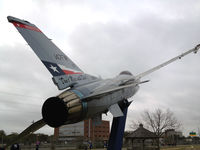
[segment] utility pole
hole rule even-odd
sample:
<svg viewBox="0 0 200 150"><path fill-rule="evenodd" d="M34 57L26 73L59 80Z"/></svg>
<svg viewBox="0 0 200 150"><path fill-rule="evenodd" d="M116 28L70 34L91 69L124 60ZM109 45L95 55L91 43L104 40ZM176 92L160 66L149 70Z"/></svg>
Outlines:
<svg viewBox="0 0 200 150"><path fill-rule="evenodd" d="M89 124L88 129L89 127L88 131L88 136L90 141L90 118L89 120Z"/></svg>

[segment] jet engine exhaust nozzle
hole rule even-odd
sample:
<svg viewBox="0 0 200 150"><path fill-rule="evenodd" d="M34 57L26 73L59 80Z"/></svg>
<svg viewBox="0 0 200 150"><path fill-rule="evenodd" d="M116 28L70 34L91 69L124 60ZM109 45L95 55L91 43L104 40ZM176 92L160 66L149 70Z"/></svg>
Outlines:
<svg viewBox="0 0 200 150"><path fill-rule="evenodd" d="M44 103L42 107L42 113L43 119L47 125L48 124L50 126L55 128L60 126L64 124L67 120L68 115L68 111L66 106L63 100L57 97L51 97L47 99Z"/></svg>

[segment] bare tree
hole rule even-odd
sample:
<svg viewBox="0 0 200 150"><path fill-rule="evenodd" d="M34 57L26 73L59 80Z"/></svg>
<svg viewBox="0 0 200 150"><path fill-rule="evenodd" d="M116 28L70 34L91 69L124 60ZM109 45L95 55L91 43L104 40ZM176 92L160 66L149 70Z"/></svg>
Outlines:
<svg viewBox="0 0 200 150"><path fill-rule="evenodd" d="M159 137L161 136L163 132L167 129L176 129L180 128L181 124L177 119L174 114L173 112L168 109L164 111L163 110L158 108L154 112L150 112L147 110L143 113L142 117L146 126L150 129Z"/></svg>
<svg viewBox="0 0 200 150"><path fill-rule="evenodd" d="M151 112L147 110L143 112L139 121L132 121L130 128L134 129L138 128L139 124L142 123L145 127L146 128L152 131L159 137L161 137L162 134L165 130L170 129L176 129L180 128L181 124L177 119L174 114L173 112L168 109L167 110L163 110L159 108L157 109L154 110L156 111Z"/></svg>
<svg viewBox="0 0 200 150"><path fill-rule="evenodd" d="M170 129L176 129L180 128L181 124L177 119L173 113L173 112L168 109L167 110L163 110L158 108L159 109L155 109L155 111L151 112L147 110L141 115L141 118L138 122L132 121L132 125L131 123L130 128L134 129L138 128L139 124L142 123L145 127L146 128L154 132L158 137L157 141L158 149L160 149L159 140L159 139L165 130Z"/></svg>

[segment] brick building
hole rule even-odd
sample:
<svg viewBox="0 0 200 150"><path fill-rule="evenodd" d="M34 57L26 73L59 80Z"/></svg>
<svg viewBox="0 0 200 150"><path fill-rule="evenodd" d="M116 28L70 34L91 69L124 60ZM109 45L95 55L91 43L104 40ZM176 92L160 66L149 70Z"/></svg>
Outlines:
<svg viewBox="0 0 200 150"><path fill-rule="evenodd" d="M110 125L109 121L106 121L102 120L102 122L100 125L94 126L91 119L87 120L85 120L81 122L73 124L65 125L64 125L59 128L55 128L54 131L54 137L60 141L68 141L73 140L80 137L84 138L86 140L97 141L107 141L109 138L110 129Z"/></svg>
<svg viewBox="0 0 200 150"><path fill-rule="evenodd" d="M108 140L110 131L110 126L109 121L104 121L103 119L101 125L97 126L93 126L92 121L90 118L89 120L85 120L84 123L84 136L85 138L93 141L94 140Z"/></svg>

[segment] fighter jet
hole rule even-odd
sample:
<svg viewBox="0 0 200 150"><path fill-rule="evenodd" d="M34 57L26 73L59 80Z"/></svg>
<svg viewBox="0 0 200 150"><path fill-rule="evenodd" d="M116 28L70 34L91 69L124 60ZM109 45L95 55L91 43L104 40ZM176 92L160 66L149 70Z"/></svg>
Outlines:
<svg viewBox="0 0 200 150"><path fill-rule="evenodd" d="M19 139L39 129L45 125L48 125L55 128L63 125L68 124L76 123L89 118L92 118L96 124L100 124L102 114L110 111L113 117L120 117L124 115L120 107L121 103L128 103L127 99L131 98L139 89L139 85L148 81L141 80L143 77L175 61L179 59L192 52L197 53L200 47L199 45L157 66L135 76L131 72L127 71L123 71L118 75L111 79L102 79L91 75L84 72L67 56L36 26L28 21L19 19L14 17L8 16L8 21L14 25L25 40L48 70L52 75L53 83L57 86L58 90L63 90L60 94L49 98L45 101L42 107L42 117L39 121L35 122L21 133L18 137Z"/></svg>

